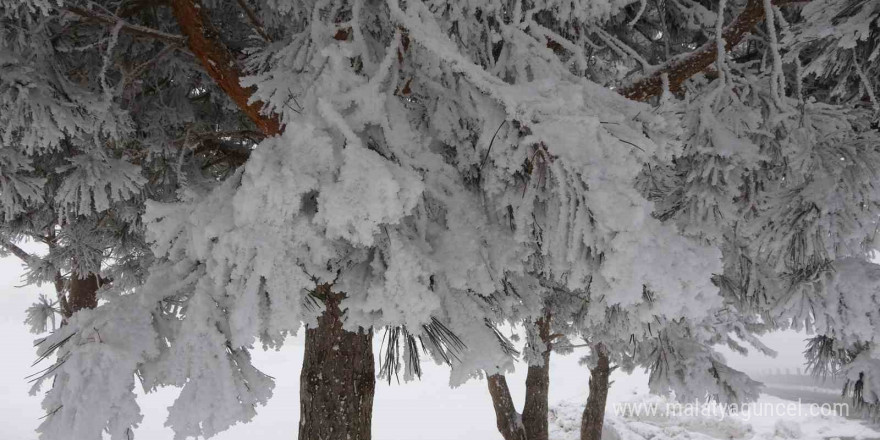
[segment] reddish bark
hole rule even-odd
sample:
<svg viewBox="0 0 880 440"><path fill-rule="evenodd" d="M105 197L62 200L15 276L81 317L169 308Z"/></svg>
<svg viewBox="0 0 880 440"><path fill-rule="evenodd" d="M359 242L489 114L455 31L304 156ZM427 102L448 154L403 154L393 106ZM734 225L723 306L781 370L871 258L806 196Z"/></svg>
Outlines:
<svg viewBox="0 0 880 440"><path fill-rule="evenodd" d="M628 98L638 101L646 101L654 97L663 93L663 75L668 76L669 88L672 93L680 93L682 85L686 80L710 67L717 59L717 52L716 41L712 39L697 50L669 62L658 70L626 87L620 89L619 93ZM725 28L722 35L725 42L725 50L729 51L741 42L747 34L751 32L756 25L765 19L763 0L749 0L741 13L729 24ZM772 4L776 6L809 1L810 0L772 0Z"/></svg>
<svg viewBox="0 0 880 440"><path fill-rule="evenodd" d="M187 39L187 43L190 50L200 62L205 70L214 81L236 104L266 136L281 134L281 125L277 115L265 115L261 113L263 103L259 101L249 103L253 91L242 86L240 82L242 74L233 54L220 39L220 31L214 27L207 15L207 9L201 4L200 0L172 0L171 5L174 15L183 34Z"/></svg>

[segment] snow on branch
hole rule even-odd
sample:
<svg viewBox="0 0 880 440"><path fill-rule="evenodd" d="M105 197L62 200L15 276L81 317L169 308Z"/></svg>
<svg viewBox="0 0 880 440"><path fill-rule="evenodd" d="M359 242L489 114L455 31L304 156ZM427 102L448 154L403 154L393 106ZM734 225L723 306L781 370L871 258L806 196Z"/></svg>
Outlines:
<svg viewBox="0 0 880 440"><path fill-rule="evenodd" d="M621 89L620 93L627 98L639 101L646 101L655 96L659 96L663 91L663 76L667 75L669 79L669 87L672 92L679 92L683 83L689 78L710 66L716 61L718 52L717 43L713 40L706 43L696 51L690 53L672 60L650 74ZM763 0L749 0L742 12L725 28L722 37L725 43L725 48L728 52L742 41L749 32L759 23L765 19ZM789 4L809 2L811 0L771 0L772 6L781 6Z"/></svg>
<svg viewBox="0 0 880 440"><path fill-rule="evenodd" d="M179 26L185 35L190 49L214 81L263 133L269 136L281 134L281 124L277 114L264 115L262 111L263 103L259 101L250 102L252 91L242 86L240 80L242 75L233 55L219 38L219 32L213 25L207 16L207 11L199 0L173 0L171 4L173 12Z"/></svg>
<svg viewBox="0 0 880 440"><path fill-rule="evenodd" d="M8 252L14 255L21 260L26 263L30 263L35 260L35 257L31 255L13 243L5 239L0 239L0 246Z"/></svg>
<svg viewBox="0 0 880 440"><path fill-rule="evenodd" d="M268 43L272 43L272 40L265 30L265 28L259 19L254 11L248 6L244 0L237 0L237 2L240 7L245 13L246 16L254 29L263 40Z"/></svg>

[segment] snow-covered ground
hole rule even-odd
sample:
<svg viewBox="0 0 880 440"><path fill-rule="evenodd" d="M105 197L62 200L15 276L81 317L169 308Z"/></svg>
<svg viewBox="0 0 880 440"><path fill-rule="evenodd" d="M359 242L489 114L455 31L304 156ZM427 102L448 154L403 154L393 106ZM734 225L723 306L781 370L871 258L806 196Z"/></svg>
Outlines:
<svg viewBox="0 0 880 440"><path fill-rule="evenodd" d="M425 365L425 374L421 381L405 384L382 382L377 388L373 424L374 438L378 440L498 440L492 408L484 380L473 380L455 389L448 387L448 374L445 366ZM615 373L609 400L609 416L606 433L607 440L752 439L818 439L839 437L880 438L880 433L857 421L837 417L798 417L754 416L748 419L726 417L722 420L709 417L626 417L614 414L613 405L625 402L664 402L647 394L647 377L642 373L627 375ZM34 431L42 414L39 396L29 397L26 377L45 366L30 367L34 354L31 345L33 338L22 323L25 309L40 292L49 293L50 286L18 288L21 268L16 259L0 259L0 345L3 349L0 369L0 440L31 440L36 438ZM279 352L255 352L255 364L276 379L275 396L252 423L236 426L215 438L219 440L289 440L297 437L299 370L302 359L302 338L294 338ZM586 396L588 371L577 363L577 354L570 356L554 356L552 361L551 400L551 439L556 440L575 440L578 436L581 406ZM175 390L169 389L142 397L141 404L146 418L135 434L138 440L171 440L173 431L163 426L166 407L174 401ZM514 399L521 403L523 398L525 368L508 378ZM763 395L762 402L785 402L773 397Z"/></svg>

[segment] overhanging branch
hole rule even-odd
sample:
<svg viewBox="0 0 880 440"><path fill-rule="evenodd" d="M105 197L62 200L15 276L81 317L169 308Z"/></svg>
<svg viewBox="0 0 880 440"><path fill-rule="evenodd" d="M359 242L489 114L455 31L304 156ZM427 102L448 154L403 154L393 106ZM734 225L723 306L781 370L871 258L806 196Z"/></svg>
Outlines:
<svg viewBox="0 0 880 440"><path fill-rule="evenodd" d="M245 0L237 0L239 5L245 13L248 19L255 30L262 39L268 43L272 43L272 40L267 33L263 25L260 21L255 12L246 4Z"/></svg>
<svg viewBox="0 0 880 440"><path fill-rule="evenodd" d="M121 23L121 31L137 37L153 39L177 46L186 46L186 38L182 36L168 33L142 26L129 23L117 16L101 13L96 11L73 6L67 6L64 10L86 20L111 26L115 26Z"/></svg>
<svg viewBox="0 0 880 440"><path fill-rule="evenodd" d="M4 248L8 252L14 255L20 259L27 264L31 263L36 258L25 251L13 243L5 239L0 239L0 247Z"/></svg>
<svg viewBox="0 0 880 440"><path fill-rule="evenodd" d="M703 71L714 63L717 58L716 40L712 39L697 50L672 60L650 74L619 90L619 93L628 98L638 101L646 101L653 97L658 96L663 93L663 75L668 76L669 90L674 93L680 92L683 83L691 77ZM741 42L745 36L751 32L753 28L765 18L763 0L748 0L744 10L723 30L722 37L725 42L725 50L729 51ZM810 0L772 0L773 6L779 6L796 3L806 3Z"/></svg>
<svg viewBox="0 0 880 440"><path fill-rule="evenodd" d="M171 6L175 17L182 32L186 36L188 45L190 49L214 81L252 121L259 129L263 133L268 136L276 135L281 133L281 125L277 114L265 115L261 112L264 103L258 101L249 103L253 91L242 87L240 82L241 72L232 53L220 39L220 33L213 25L207 15L207 10L199 0L171 0Z"/></svg>

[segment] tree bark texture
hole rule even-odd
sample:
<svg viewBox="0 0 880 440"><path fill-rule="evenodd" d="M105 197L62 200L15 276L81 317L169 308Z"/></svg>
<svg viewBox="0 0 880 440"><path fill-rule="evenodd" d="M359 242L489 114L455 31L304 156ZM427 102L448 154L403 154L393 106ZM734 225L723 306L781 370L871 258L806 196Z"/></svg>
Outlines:
<svg viewBox="0 0 880 440"><path fill-rule="evenodd" d="M550 330L550 315L546 315L534 323L540 338L545 344L542 354L543 365L531 365L528 369L526 381L526 396L521 416L515 409L505 377L501 374L492 375L487 377L488 387L495 411L497 428L505 440L548 440L549 436L548 416L550 356L551 349Z"/></svg>
<svg viewBox="0 0 880 440"><path fill-rule="evenodd" d="M582 416L581 429L581 440L600 440L602 436L606 403L609 386L609 378L611 370L607 350L601 343L593 347L597 360L597 365L590 369L591 374L589 382L589 394L585 408Z"/></svg>
<svg viewBox="0 0 880 440"><path fill-rule="evenodd" d="M526 393L522 417L526 435L528 440L549 440L548 415L549 403L550 344L550 317L547 313L544 318L538 320L535 324L540 338L545 345L544 350L541 354L543 361L542 365L529 365L526 381Z"/></svg>
<svg viewBox="0 0 880 440"><path fill-rule="evenodd" d="M301 374L300 394L301 410L298 440L369 440L371 436L371 421L376 379L372 346L372 331L361 330L356 333L342 329L342 313L338 305L343 295L329 293L329 287L325 287L325 310L316 327L306 329L305 353Z"/></svg>
<svg viewBox="0 0 880 440"><path fill-rule="evenodd" d="M516 410L512 400L505 376L502 374L495 374L487 377L487 381L490 395L492 400L496 416L496 424L498 429L504 440L527 440L525 431L520 414Z"/></svg>
<svg viewBox="0 0 880 440"><path fill-rule="evenodd" d="M75 274L71 274L68 284L68 296L66 304L62 304L62 308L71 315L76 312L82 309L91 309L97 307L97 291L101 284L98 276L93 273L89 273L86 277L81 278Z"/></svg>

